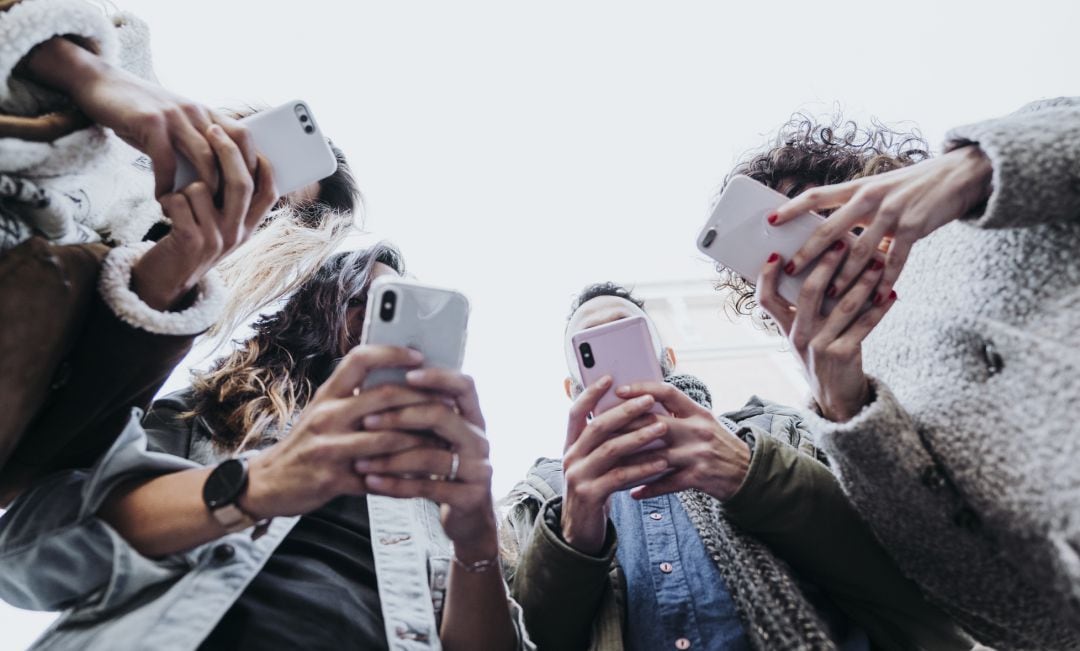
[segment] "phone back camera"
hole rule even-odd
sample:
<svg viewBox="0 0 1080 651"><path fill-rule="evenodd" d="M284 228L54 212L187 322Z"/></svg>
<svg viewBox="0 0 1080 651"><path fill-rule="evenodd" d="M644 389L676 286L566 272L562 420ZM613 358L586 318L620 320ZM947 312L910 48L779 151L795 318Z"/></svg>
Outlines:
<svg viewBox="0 0 1080 651"><path fill-rule="evenodd" d="M314 131L314 127L309 124L304 127L304 131L309 134L313 133Z"/></svg>
<svg viewBox="0 0 1080 651"><path fill-rule="evenodd" d="M387 291L382 294L380 309L380 319L385 322L391 322L395 314L397 297L395 292L391 291Z"/></svg>
<svg viewBox="0 0 1080 651"><path fill-rule="evenodd" d="M583 364L587 368L591 368L595 366L595 360L592 352L591 347L588 343L582 343L579 348Z"/></svg>
<svg viewBox="0 0 1080 651"><path fill-rule="evenodd" d="M717 234L715 229L710 228L706 233L702 241L702 248L708 248L715 241Z"/></svg>

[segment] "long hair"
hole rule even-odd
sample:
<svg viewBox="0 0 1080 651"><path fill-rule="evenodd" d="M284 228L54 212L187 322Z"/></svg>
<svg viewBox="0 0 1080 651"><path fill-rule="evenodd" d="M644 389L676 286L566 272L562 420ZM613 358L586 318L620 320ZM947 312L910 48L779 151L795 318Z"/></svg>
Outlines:
<svg viewBox="0 0 1080 651"><path fill-rule="evenodd" d="M366 249L332 255L289 299L280 311L260 318L254 325L254 334L206 372L193 377L193 407L189 415L203 417L212 432L215 445L224 451L238 451L259 446L264 440L278 437L310 400L317 386L328 376L334 361L346 352L350 335L348 331L347 309L364 304L375 263L384 263L403 275L405 268L401 253L389 244L380 243Z"/></svg>
<svg viewBox="0 0 1080 651"><path fill-rule="evenodd" d="M895 130L875 120L867 126L862 126L837 114L822 122L805 113L795 113L765 148L745 155L725 179L724 186L734 175L745 175L793 198L811 186L824 186L882 173L914 164L930 157L929 145L917 130L905 131ZM753 280L744 278L724 265L716 265L720 275L715 285L716 289L727 292L725 307L733 316L752 316L763 328L774 329L767 315L758 313Z"/></svg>

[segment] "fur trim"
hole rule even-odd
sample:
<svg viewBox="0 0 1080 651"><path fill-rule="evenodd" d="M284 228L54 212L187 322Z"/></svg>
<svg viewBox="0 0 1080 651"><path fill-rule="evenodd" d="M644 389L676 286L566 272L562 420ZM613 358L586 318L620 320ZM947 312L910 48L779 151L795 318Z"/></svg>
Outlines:
<svg viewBox="0 0 1080 651"><path fill-rule="evenodd" d="M0 14L0 77L4 82L0 87L0 110L19 115L31 115L45 112L60 98L57 94L46 91L36 84L12 78L12 72L21 60L36 46L58 35L73 35L84 38L92 44L98 55L112 64L116 61L119 49L114 26L101 10L82 0L23 0Z"/></svg>
<svg viewBox="0 0 1080 651"><path fill-rule="evenodd" d="M132 326L155 334L183 336L197 335L208 329L220 315L224 303L225 293L224 285L216 271L209 271L199 284L196 303L182 312L163 312L155 310L144 303L130 288L132 267L139 258L153 246L154 242L142 242L112 249L103 262L99 284L99 290L106 303L120 319Z"/></svg>

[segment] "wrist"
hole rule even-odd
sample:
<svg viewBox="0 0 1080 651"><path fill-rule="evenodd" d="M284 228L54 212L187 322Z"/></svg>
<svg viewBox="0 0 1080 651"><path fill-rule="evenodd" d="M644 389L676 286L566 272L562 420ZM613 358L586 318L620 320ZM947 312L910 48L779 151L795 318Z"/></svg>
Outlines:
<svg viewBox="0 0 1080 651"><path fill-rule="evenodd" d="M591 531L597 527L581 526L585 522L580 518L573 517L574 509L564 501L559 523L561 530L559 535L565 543L580 553L593 556L597 555L603 550L606 537L607 521L606 516L601 515L602 521L597 532Z"/></svg>
<svg viewBox="0 0 1080 651"><path fill-rule="evenodd" d="M176 308L198 283L199 278L191 270L183 268L182 264L173 264L177 260L183 260L184 256L178 253L171 253L170 248L171 241L167 236L142 256L133 266L131 277L131 289L147 306L159 311L168 311Z"/></svg>
<svg viewBox="0 0 1080 651"><path fill-rule="evenodd" d="M248 464L248 474L246 491L237 498L237 505L247 516L255 520L261 520L283 515L275 511L273 507L276 501L273 491L272 483L267 478L269 468L265 456L261 454L251 458Z"/></svg>
<svg viewBox="0 0 1080 651"><path fill-rule="evenodd" d="M954 151L957 151L960 169L964 176L965 195L967 199L966 213L989 200L992 190L993 167L989 158L977 144L973 143Z"/></svg>
<svg viewBox="0 0 1080 651"><path fill-rule="evenodd" d="M454 540L454 555L462 564L471 565L497 558L499 553L497 530L492 522L490 528L484 527L485 531L472 534L467 538Z"/></svg>

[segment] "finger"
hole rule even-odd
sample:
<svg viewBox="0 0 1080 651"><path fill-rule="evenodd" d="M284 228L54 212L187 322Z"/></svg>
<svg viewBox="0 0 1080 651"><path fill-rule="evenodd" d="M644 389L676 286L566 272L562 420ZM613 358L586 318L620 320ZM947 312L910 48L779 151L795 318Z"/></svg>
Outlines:
<svg viewBox="0 0 1080 651"><path fill-rule="evenodd" d="M862 220L876 211L881 193L864 190L855 194L817 228L808 240L791 259L783 270L790 275L797 275L811 262L817 258L836 241L846 241L852 229Z"/></svg>
<svg viewBox="0 0 1080 651"><path fill-rule="evenodd" d="M145 148L146 154L151 158L155 181L155 196L160 198L164 195L173 191L176 180L177 154L170 142L166 131L163 127L148 139Z"/></svg>
<svg viewBox="0 0 1080 651"><path fill-rule="evenodd" d="M629 432L643 428L660 421L660 417L656 414L652 413L647 413L628 424L624 431Z"/></svg>
<svg viewBox="0 0 1080 651"><path fill-rule="evenodd" d="M633 499L640 500L667 494L675 493L692 487L692 480L691 473L687 470L680 470L659 479L644 486L640 486L631 490L630 494Z"/></svg>
<svg viewBox="0 0 1080 651"><path fill-rule="evenodd" d="M657 403L652 395L642 395L625 401L593 419L586 428L572 449L575 455L586 456L604 442L611 434L625 430L627 424L648 412Z"/></svg>
<svg viewBox="0 0 1080 651"><path fill-rule="evenodd" d="M376 368L415 368L423 362L423 354L413 349L402 347L362 345L350 350L328 379L316 393L316 399L320 396L333 397L343 397L352 394L354 389L361 386L369 373Z"/></svg>
<svg viewBox="0 0 1080 651"><path fill-rule="evenodd" d="M640 429L612 436L594 450L580 462L581 472L584 477L598 477L626 461L626 458L641 453L643 448L654 442L662 439L668 431L667 423L657 422Z"/></svg>
<svg viewBox="0 0 1080 651"><path fill-rule="evenodd" d="M893 241L886 256L883 274L878 294L875 298L875 303L882 302L889 296L905 264L911 249L913 242L902 238L896 237Z"/></svg>
<svg viewBox="0 0 1080 651"><path fill-rule="evenodd" d="M842 345L846 344L853 345L860 343L878 324L895 303L897 299L895 292L890 292L880 304L873 307L865 312L837 339L837 343Z"/></svg>
<svg viewBox="0 0 1080 651"><path fill-rule="evenodd" d="M189 247L195 249L202 249L202 233L194 214L188 198L183 193L173 193L162 196L159 201L162 206L163 214L169 218L171 222L170 234L182 241Z"/></svg>
<svg viewBox="0 0 1080 651"><path fill-rule="evenodd" d="M244 222L245 235L255 231L263 219L278 201L280 197L274 178L274 170L268 159L260 155L257 158L257 166L255 174L255 192L252 197L247 216Z"/></svg>
<svg viewBox="0 0 1080 651"><path fill-rule="evenodd" d="M254 181L239 149L219 125L212 125L208 131L209 141L218 160L224 181L224 192L222 210L224 220L223 229L232 232L237 232L247 215L254 190Z"/></svg>
<svg viewBox="0 0 1080 651"><path fill-rule="evenodd" d="M225 237L220 228L221 215L214 203L212 195L207 185L201 181L197 181L184 188L181 192L192 206L197 224L204 239L204 251L208 257L216 259L225 248L226 243Z"/></svg>
<svg viewBox="0 0 1080 651"><path fill-rule="evenodd" d="M468 484L437 480L404 478L385 475L364 474L365 487L371 493L392 497L403 498L426 498L441 504L447 504L456 505L475 492L475 486Z"/></svg>
<svg viewBox="0 0 1080 651"><path fill-rule="evenodd" d="M422 431L431 431L451 444L455 449L486 457L488 450L487 441L477 429L465 420L449 406L441 402L429 402L424 404L417 404L365 417L363 422L366 429L384 429Z"/></svg>
<svg viewBox="0 0 1080 651"><path fill-rule="evenodd" d="M353 432L322 434L319 438L320 453L329 461L345 461L351 469L357 459L398 454L411 450L426 449L441 449L438 442L432 436L396 431L378 431L374 432Z"/></svg>
<svg viewBox="0 0 1080 651"><path fill-rule="evenodd" d="M789 334L794 317L794 306L779 294L778 287L783 260L778 253L773 252L769 257L758 277L755 289L755 300L778 325L785 335Z"/></svg>
<svg viewBox="0 0 1080 651"><path fill-rule="evenodd" d="M216 193L219 186L218 161L215 157L213 148L201 131L197 130L186 118L171 123L172 135L172 141L176 148L185 156L195 169L199 178L209 186L212 192Z"/></svg>
<svg viewBox="0 0 1080 651"><path fill-rule="evenodd" d="M852 287L843 294L833 310L824 321L814 338L820 344L829 344L838 338L860 314L860 310L867 306L882 276L881 267L876 265L867 267Z"/></svg>
<svg viewBox="0 0 1080 651"><path fill-rule="evenodd" d="M834 292L838 294L845 292L868 265L872 264L872 258L885 237L892 232L895 226L895 217L882 210L875 214L873 220L851 245L851 251L833 282Z"/></svg>
<svg viewBox="0 0 1080 651"><path fill-rule="evenodd" d="M859 188L858 180L850 182L812 188L802 193L779 207L774 214L770 215L769 223L775 226L781 225L805 213L838 207L848 201Z"/></svg>
<svg viewBox="0 0 1080 651"><path fill-rule="evenodd" d="M379 427L365 427L361 424L365 417L384 411L414 406L419 404L432 403L437 398L428 393L396 385L384 385L367 391L361 391L354 395L325 402L320 410L328 415L313 423L317 431L352 430L365 429L370 431Z"/></svg>
<svg viewBox="0 0 1080 651"><path fill-rule="evenodd" d="M354 463L354 470L361 474L391 475L410 478L427 478L432 475L448 477L454 469L454 451L436 448L415 448L407 451L384 456L359 459ZM465 482L476 481L486 479L490 463L484 458L463 457L459 453L455 479Z"/></svg>
<svg viewBox="0 0 1080 651"><path fill-rule="evenodd" d="M239 121L215 111L211 117L213 122L220 126L239 149L250 173L254 175L258 165L258 152L255 147L254 140L249 130Z"/></svg>
<svg viewBox="0 0 1080 651"><path fill-rule="evenodd" d="M588 417L596 408L600 400L613 384L613 378L609 375L605 375L592 385L586 388L573 403L569 413L566 442L564 448L564 452L574 444L588 425Z"/></svg>
<svg viewBox="0 0 1080 651"><path fill-rule="evenodd" d="M418 388L438 392L450 397L454 400L461 411L461 415L468 421L481 428L485 427L484 419L480 406L475 383L473 378L458 371L440 368L425 368L409 371L406 375L406 380L409 385Z"/></svg>
<svg viewBox="0 0 1080 651"><path fill-rule="evenodd" d="M646 480L666 471L672 466L661 454L651 453L637 456L635 460L613 468L595 481L594 490L597 495L610 495L631 486L635 486Z"/></svg>
<svg viewBox="0 0 1080 651"><path fill-rule="evenodd" d="M837 240L829 248L816 264L804 280L797 299L793 330L813 328L822 320L821 311L826 296L833 297L837 292L836 287L831 285L831 281L844 258L846 246L842 240Z"/></svg>
<svg viewBox="0 0 1080 651"><path fill-rule="evenodd" d="M645 382L626 385L616 388L616 394L620 397L626 399L642 396L651 396L671 414L681 417L684 417L702 408L684 393L672 385L664 382Z"/></svg>

